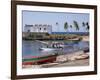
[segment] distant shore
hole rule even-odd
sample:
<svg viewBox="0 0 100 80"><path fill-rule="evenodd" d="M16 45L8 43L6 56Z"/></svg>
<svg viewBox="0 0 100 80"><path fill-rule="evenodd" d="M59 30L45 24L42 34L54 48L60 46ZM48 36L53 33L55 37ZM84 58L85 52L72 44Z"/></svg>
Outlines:
<svg viewBox="0 0 100 80"><path fill-rule="evenodd" d="M43 41L48 40L69 40L74 41L72 40L77 41L79 41L83 39L83 38L87 38L85 37L90 35L88 34L80 34L82 33L78 34L77 33L75 34L76 33L68 34L59 34L61 33L57 34L53 34L43 33L27 33L23 32L23 38L22 36L23 40L45 40Z"/></svg>

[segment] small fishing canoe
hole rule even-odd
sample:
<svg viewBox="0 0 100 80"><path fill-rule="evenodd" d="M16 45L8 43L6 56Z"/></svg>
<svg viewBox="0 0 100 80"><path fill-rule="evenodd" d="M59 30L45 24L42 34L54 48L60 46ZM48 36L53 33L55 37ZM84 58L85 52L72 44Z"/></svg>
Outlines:
<svg viewBox="0 0 100 80"><path fill-rule="evenodd" d="M22 65L28 65L41 64L45 63L52 62L56 60L56 55L48 55L50 56L45 56L34 58L29 58L25 59L25 57L22 61Z"/></svg>

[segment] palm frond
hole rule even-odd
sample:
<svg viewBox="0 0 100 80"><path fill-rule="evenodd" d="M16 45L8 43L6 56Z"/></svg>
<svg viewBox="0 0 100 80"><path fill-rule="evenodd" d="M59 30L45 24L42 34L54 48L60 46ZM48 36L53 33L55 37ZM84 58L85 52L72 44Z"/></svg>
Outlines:
<svg viewBox="0 0 100 80"><path fill-rule="evenodd" d="M77 31L78 29L79 31L79 26L77 22L78 21L73 21L74 25Z"/></svg>
<svg viewBox="0 0 100 80"><path fill-rule="evenodd" d="M64 24L64 29L66 29L67 31L68 27L68 23L66 21Z"/></svg>

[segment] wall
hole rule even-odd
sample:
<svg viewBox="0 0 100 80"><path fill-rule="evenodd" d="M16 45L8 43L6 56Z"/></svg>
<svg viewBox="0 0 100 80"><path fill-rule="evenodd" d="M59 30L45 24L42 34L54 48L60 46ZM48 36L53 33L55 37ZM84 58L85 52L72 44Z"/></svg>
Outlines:
<svg viewBox="0 0 100 80"><path fill-rule="evenodd" d="M10 43L11 37L11 17L10 4L10 0L0 0L0 80L10 80L10 66L11 68L10 64L11 65L10 61L11 57L11 51L10 53L11 49L11 45L10 47L11 41ZM51 78L35 79L33 80L86 80L84 79L89 80L100 80L100 74L96 75L92 75L84 76L86 75L82 76L77 76L65 77ZM69 3L74 3L85 4L89 4L98 5L99 6L98 10L100 9L100 1L98 0L35 0L38 1L45 1L54 2ZM100 16L99 18L100 11L98 11L98 35L99 35L100 28L99 25L100 27L99 21L100 23ZM100 53L100 48L98 51L98 67L100 67L100 58L99 58L100 56L99 51ZM99 41L98 44L100 44L100 36L98 36L98 41ZM100 68L98 68L98 73L100 72ZM100 45L97 46L100 47Z"/></svg>

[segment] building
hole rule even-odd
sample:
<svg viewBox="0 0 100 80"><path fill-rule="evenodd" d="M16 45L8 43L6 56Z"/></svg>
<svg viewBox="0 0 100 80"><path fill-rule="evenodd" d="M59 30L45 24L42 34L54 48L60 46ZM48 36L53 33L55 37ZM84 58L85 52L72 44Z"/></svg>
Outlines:
<svg viewBox="0 0 100 80"><path fill-rule="evenodd" d="M47 33L51 33L52 31L52 25L44 24L35 24L31 25L25 24L24 28L24 32L38 32Z"/></svg>

